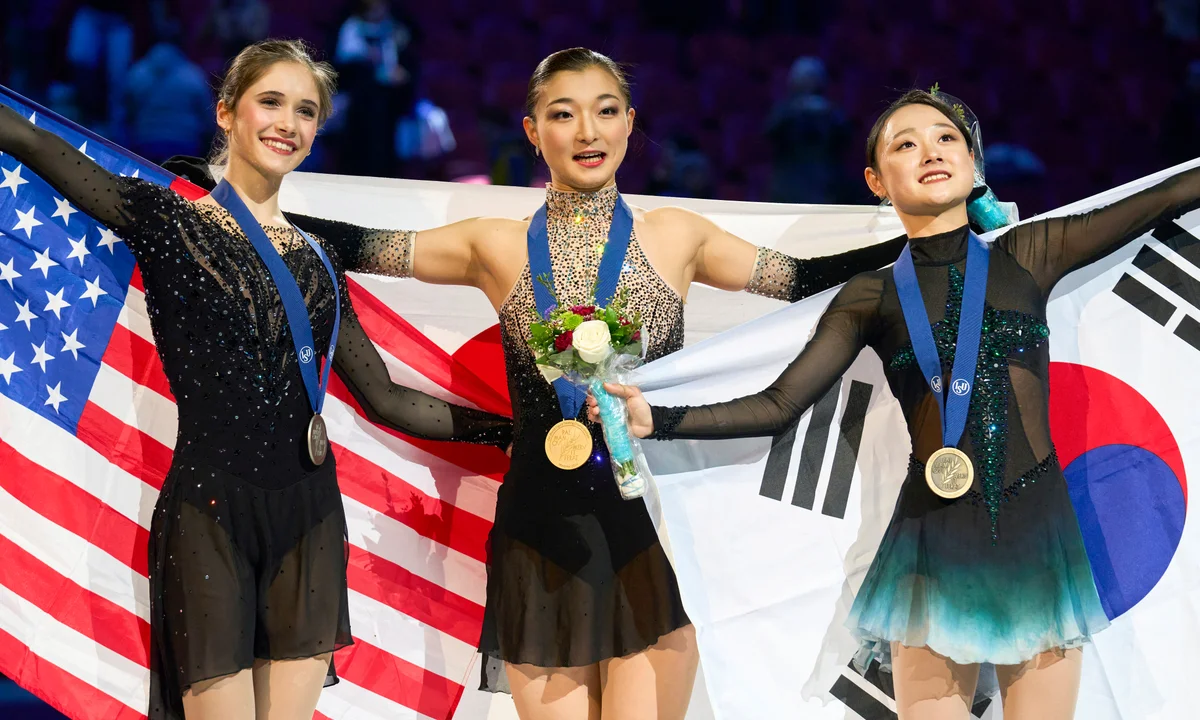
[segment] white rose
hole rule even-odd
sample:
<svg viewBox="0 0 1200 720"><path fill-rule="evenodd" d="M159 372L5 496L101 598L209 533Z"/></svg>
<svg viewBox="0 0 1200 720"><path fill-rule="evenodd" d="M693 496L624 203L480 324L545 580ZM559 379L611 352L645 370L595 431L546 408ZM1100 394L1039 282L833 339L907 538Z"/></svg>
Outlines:
<svg viewBox="0 0 1200 720"><path fill-rule="evenodd" d="M551 383L563 376L564 373L558 368L552 365L542 364L538 364L537 366L544 378L550 383Z"/></svg>
<svg viewBox="0 0 1200 720"><path fill-rule="evenodd" d="M572 345L580 357L586 362L595 364L600 362L612 352L610 331L607 322L600 320L592 320L584 322L573 331Z"/></svg>

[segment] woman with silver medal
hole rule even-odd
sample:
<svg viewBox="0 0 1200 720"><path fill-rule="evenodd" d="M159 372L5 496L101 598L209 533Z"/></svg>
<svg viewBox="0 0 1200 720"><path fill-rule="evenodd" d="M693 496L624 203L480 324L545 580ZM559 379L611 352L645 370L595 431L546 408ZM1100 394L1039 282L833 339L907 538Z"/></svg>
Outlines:
<svg viewBox="0 0 1200 720"><path fill-rule="evenodd" d="M862 672L875 668L891 673L901 720L967 720L982 665L995 666L1006 720L1064 720L1073 717L1080 679L1082 645L1108 624L1049 430L1049 360L1046 303L1061 277L1200 205L1200 170L1192 169L1091 213L1018 224L985 245L972 232L969 219L983 218L980 230L1004 226L1008 213L974 182L978 149L968 110L943 94L911 91L881 114L868 139L865 178L872 191L892 203L906 230L908 243L893 268L857 275L841 289L823 314L808 345L764 393L700 407L651 407L634 386L607 385L609 392L627 398L632 434L662 439L773 436L787 428L832 387L866 346L880 355L890 389L902 408L912 444L910 466L892 517L845 623L861 644L853 665Z"/></svg>
<svg viewBox="0 0 1200 720"><path fill-rule="evenodd" d="M783 300L796 300L845 281L856 272L890 263L903 243L801 261L732 236L701 215L670 206L647 211L628 205L617 190L615 176L627 150L636 117L626 76L611 59L580 47L552 54L539 65L530 81L524 127L534 153L544 158L551 176L544 205L532 219L477 218L419 232L377 231L309 218L297 223L331 240L344 256L355 256L358 248L388 248L392 262L376 271L433 283L475 286L484 292L498 314L516 430L511 465L500 491L489 547L487 600L479 650L484 654L483 689L511 691L521 718L569 720L600 716L682 718L687 709L698 660L693 633L673 573L644 504L621 499L598 424L582 423L585 395L546 367L534 364L530 325L557 303L583 310L625 292L631 310L641 315L646 359L652 360L683 347L683 301L693 281L728 290L747 290Z"/></svg>
<svg viewBox="0 0 1200 720"><path fill-rule="evenodd" d="M256 717L311 719L322 687L337 681L332 652L353 643L349 624L345 514L321 411L330 372L335 369L370 419L414 436L507 445L512 429L508 419L456 407L393 383L351 307L343 272L362 258L343 259L319 237L297 231L277 204L280 182L310 153L318 128L331 112L335 72L327 64L314 62L299 41L265 41L245 48L232 63L219 92L217 119L226 144L216 160L224 169L224 180L211 194L190 202L172 189L143 180L114 176L60 138L0 105L0 148L41 176L75 207L112 229L137 260L156 347L178 409L179 430L171 463L151 520L149 551L150 672L148 717L152 720L251 720Z"/></svg>

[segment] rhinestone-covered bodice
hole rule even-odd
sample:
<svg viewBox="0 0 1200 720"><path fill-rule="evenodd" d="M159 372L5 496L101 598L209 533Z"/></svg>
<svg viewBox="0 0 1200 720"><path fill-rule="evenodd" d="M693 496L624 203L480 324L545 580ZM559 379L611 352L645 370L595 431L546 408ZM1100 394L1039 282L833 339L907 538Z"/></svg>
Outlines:
<svg viewBox="0 0 1200 720"><path fill-rule="evenodd" d="M534 365L532 353L527 344L530 337L529 326L537 314L531 274L527 265L500 310L501 331L515 424L512 468L507 482L524 487L540 487L561 500L555 507L590 506L600 502L619 502L598 426L592 426L597 455L583 467L574 471L562 471L545 462L544 439L551 426L563 419L556 393ZM547 232L556 292L562 303L583 304L590 303L599 263L605 246L618 191L615 186L592 193L574 193L547 188ZM628 290L631 309L642 316L647 362L683 347L683 302L679 295L652 266L640 246L635 229L621 273L617 291Z"/></svg>

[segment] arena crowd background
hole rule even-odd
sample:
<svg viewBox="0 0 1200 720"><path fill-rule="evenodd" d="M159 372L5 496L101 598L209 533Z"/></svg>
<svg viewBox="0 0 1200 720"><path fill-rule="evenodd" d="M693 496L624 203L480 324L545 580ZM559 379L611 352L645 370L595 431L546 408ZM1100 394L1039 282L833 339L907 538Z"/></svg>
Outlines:
<svg viewBox="0 0 1200 720"><path fill-rule="evenodd" d="M546 179L520 128L528 77L539 59L556 50L583 44L628 65L632 77L638 129L618 179L624 192L755 201L865 203L871 199L862 183L863 141L876 113L901 90L934 84L966 101L981 120L989 182L1002 200L1016 201L1024 218L1200 155L1200 0L1011 0L1003 2L848 0L448 0L426 1L350 0L6 0L0 4L0 83L158 162L176 154L207 154L215 127L212 89L229 58L247 43L269 36L304 38L342 73L337 111L302 171L527 185ZM9 683L0 681L0 718L60 717Z"/></svg>

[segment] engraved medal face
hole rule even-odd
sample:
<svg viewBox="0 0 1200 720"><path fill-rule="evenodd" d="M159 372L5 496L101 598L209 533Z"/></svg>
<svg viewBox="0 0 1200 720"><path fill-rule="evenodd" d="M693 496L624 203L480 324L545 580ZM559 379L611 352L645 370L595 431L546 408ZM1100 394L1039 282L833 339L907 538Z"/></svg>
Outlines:
<svg viewBox="0 0 1200 720"><path fill-rule="evenodd" d="M308 451L310 458L315 465L321 465L326 457L329 445L326 427L321 414L314 414L309 424L306 438Z"/></svg>
<svg viewBox="0 0 1200 720"><path fill-rule="evenodd" d="M927 483L932 491L939 496L948 499L953 499L963 496L969 489L973 481L974 473L973 465L967 455L956 448L946 447L935 451L928 460L925 467L925 475Z"/></svg>
<svg viewBox="0 0 1200 720"><path fill-rule="evenodd" d="M572 470L582 466L590 457L593 446L592 437L586 426L575 420L563 420L555 425L548 433L545 443L545 452L552 464L561 469Z"/></svg>

